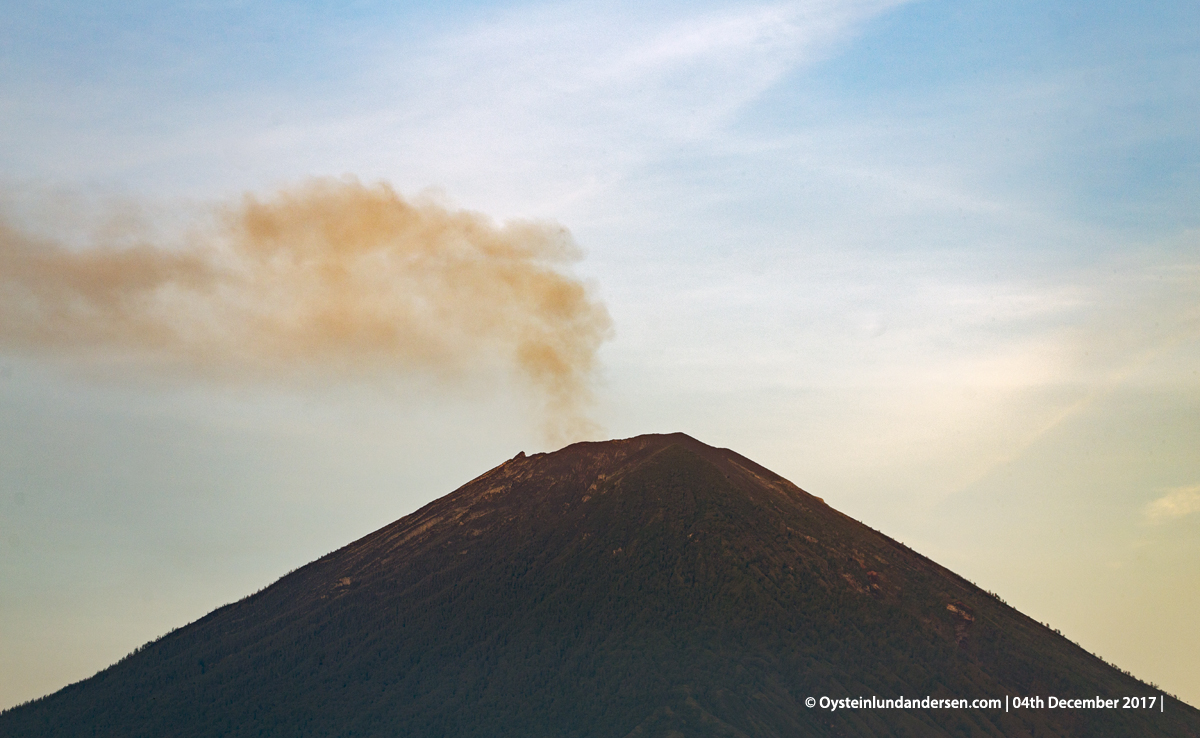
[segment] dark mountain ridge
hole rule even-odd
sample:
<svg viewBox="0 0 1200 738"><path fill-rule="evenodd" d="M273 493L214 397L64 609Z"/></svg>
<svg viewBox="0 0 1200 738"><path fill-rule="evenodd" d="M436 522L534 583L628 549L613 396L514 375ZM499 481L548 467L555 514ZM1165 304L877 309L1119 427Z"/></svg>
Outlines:
<svg viewBox="0 0 1200 738"><path fill-rule="evenodd" d="M952 698L1161 696L1157 690L1131 678L927 558L838 512L772 472L729 450L712 448L680 433L570 446L554 453L515 457L415 512L280 579L269 587L153 642L98 675L0 715L0 735L349 736L784 736L811 735L1200 736L1200 711L1169 697L1161 711L1118 709L824 709L806 707L806 697Z"/></svg>

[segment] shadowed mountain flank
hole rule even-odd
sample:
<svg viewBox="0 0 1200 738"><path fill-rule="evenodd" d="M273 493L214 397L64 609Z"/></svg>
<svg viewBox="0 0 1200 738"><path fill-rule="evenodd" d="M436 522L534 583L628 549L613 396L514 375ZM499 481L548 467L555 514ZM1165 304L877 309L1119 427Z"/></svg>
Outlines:
<svg viewBox="0 0 1200 738"><path fill-rule="evenodd" d="M629 737L674 736L1200 736L1200 712L1168 696L1164 710L1094 709L826 709L806 707L806 697L951 698L1160 696L1158 690L1131 678L937 564L835 510L781 477L735 453L674 433L568 446L556 453L515 457L425 507L280 579L259 593L223 608L150 644L94 677L0 715L0 736L164 735L187 736Z"/></svg>

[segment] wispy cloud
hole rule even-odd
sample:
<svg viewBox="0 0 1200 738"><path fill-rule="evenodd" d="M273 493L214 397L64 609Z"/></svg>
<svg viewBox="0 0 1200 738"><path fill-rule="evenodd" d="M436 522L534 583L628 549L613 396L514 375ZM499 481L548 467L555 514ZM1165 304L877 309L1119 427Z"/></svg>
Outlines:
<svg viewBox="0 0 1200 738"><path fill-rule="evenodd" d="M409 142L404 148L379 152L395 171L418 172L458 193L471 192L483 181L492 192L511 192L510 201L552 206L614 186L633 169L667 155L674 147L713 139L742 110L790 72L833 51L869 19L900 3L890 0L790 3L702 9L668 16L640 8L625 8L619 13L580 4L520 8L467 29L437 36L418 48L380 49L369 67L380 70L369 85L385 92L366 124L390 139Z"/></svg>
<svg viewBox="0 0 1200 738"><path fill-rule="evenodd" d="M1194 514L1200 512L1200 485L1173 488L1161 497L1155 500L1146 506L1144 513L1147 520L1152 523L1160 523Z"/></svg>

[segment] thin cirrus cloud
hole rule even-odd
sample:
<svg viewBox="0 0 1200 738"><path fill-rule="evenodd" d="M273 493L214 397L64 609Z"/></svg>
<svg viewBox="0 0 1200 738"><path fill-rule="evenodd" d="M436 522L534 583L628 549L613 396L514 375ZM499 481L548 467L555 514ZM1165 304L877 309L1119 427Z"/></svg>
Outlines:
<svg viewBox="0 0 1200 738"><path fill-rule="evenodd" d="M367 177L401 175L405 187L443 186L457 197L508 211L537 212L588 199L622 181L631 171L662 158L676 147L717 138L736 115L794 69L822 58L896 2L844 2L703 9L681 17L638 8L619 13L572 5L519 9L413 43L399 44L377 39L355 51L361 61L341 97L328 97L318 105L309 100L278 124L256 125L250 134L230 143L231 158L261 162L268 171L294 151L298 162L328 167L331 161Z"/></svg>
<svg viewBox="0 0 1200 738"><path fill-rule="evenodd" d="M1163 523L1195 514L1200 512L1200 485L1192 485L1173 489L1147 505L1144 511L1147 521L1151 523Z"/></svg>
<svg viewBox="0 0 1200 738"><path fill-rule="evenodd" d="M708 6L682 13L656 7L597 8L575 4L515 9L433 23L421 38L383 18L375 27L355 29L353 45L310 34L299 39L262 32L234 50L219 35L176 29L190 39L189 53L149 41L162 33L127 31L128 49L87 49L47 56L35 48L27 50L38 63L6 84L10 103L0 114L9 144L2 159L11 177L118 179L123 185L210 195L323 173L354 172L367 179L388 178L407 190L436 185L472 203L492 197L509 212L537 212L608 188L638 166L658 160L673 147L713 139L732 118L790 72L825 57L898 1L867 1ZM131 69L126 76L101 75L81 88L73 71L107 63ZM292 44L308 50L306 63L294 68L271 62L276 56L295 57ZM342 73L335 85L316 73L311 58ZM246 18L246 27L267 26L265 18ZM75 58L99 54L90 66Z"/></svg>
<svg viewBox="0 0 1200 738"><path fill-rule="evenodd" d="M704 12L688 17L661 19L648 14L614 15L569 6L518 15L435 41L414 64L404 64L400 89L417 91L415 112L407 95L396 119L402 128L424 130L445 141L462 142L453 132L493 127L498 135L478 141L488 148L502 138L498 155L547 151L574 159L603 156L606 161L638 160L662 146L705 138L794 67L820 57L852 33L864 21L899 3L891 2L787 4Z"/></svg>

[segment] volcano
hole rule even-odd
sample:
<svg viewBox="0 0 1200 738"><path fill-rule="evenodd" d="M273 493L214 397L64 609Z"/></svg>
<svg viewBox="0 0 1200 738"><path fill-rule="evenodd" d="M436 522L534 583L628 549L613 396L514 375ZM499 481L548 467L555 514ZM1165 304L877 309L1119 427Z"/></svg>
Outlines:
<svg viewBox="0 0 1200 738"><path fill-rule="evenodd" d="M0 736L378 736L482 738L696 736L1200 736L1200 712L1122 672L929 559L841 513L774 473L731 451L674 434L572 445L551 454L519 455L415 512L284 577L263 590L156 640L91 678L0 714ZM925 700L966 699L966 706Z"/></svg>

